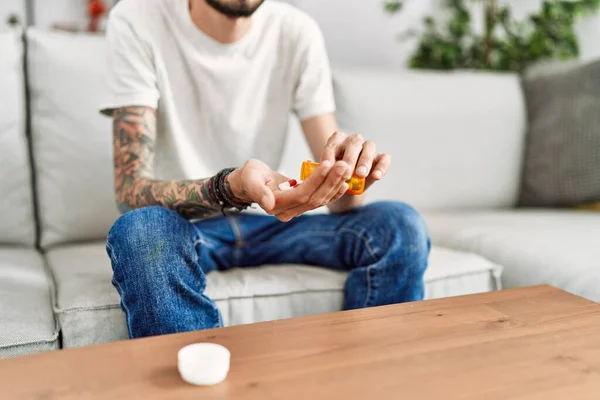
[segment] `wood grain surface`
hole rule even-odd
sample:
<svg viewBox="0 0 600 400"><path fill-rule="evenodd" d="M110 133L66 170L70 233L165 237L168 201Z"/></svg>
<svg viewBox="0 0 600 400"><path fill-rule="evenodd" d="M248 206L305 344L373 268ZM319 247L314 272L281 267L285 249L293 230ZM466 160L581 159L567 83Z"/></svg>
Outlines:
<svg viewBox="0 0 600 400"><path fill-rule="evenodd" d="M600 399L600 305L548 286L497 292L330 314L121 342L0 361L0 399L66 399L237 399L303 399L486 399ZM226 346L232 352L232 365L227 381L213 387L195 387L182 382L176 368L176 353L182 346L196 342L214 342Z"/></svg>

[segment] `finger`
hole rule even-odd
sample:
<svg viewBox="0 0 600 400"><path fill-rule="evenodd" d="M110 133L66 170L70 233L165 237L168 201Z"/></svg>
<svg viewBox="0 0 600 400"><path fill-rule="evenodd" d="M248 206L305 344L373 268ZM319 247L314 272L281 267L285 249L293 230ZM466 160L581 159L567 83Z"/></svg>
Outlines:
<svg viewBox="0 0 600 400"><path fill-rule="evenodd" d="M337 161L331 171L326 180L311 196L308 202L309 206L314 209L327 205L343 184L349 167L344 161Z"/></svg>
<svg viewBox="0 0 600 400"><path fill-rule="evenodd" d="M391 155L384 153L377 155L371 174L374 180L378 180L382 179L389 170L391 163Z"/></svg>
<svg viewBox="0 0 600 400"><path fill-rule="evenodd" d="M267 212L275 207L275 200L274 193L268 185L269 181L260 170L252 169L248 169L246 174L241 178L244 180L244 189L249 198Z"/></svg>
<svg viewBox="0 0 600 400"><path fill-rule="evenodd" d="M254 189L254 195L251 195L251 198L264 210L268 212L272 210L275 206L275 197L273 191L266 185L261 185Z"/></svg>
<svg viewBox="0 0 600 400"><path fill-rule="evenodd" d="M348 168L347 164L342 161L338 161L331 170L326 180L310 197L307 201L294 207L284 210L278 211L276 216L285 220L288 220L310 210L318 208L329 204L331 200L339 191L341 186L345 184L344 179L344 175Z"/></svg>
<svg viewBox="0 0 600 400"><path fill-rule="evenodd" d="M332 202L339 200L342 196L343 197L349 188L349 186L345 181L342 186L338 191L333 197L331 201Z"/></svg>
<svg viewBox="0 0 600 400"><path fill-rule="evenodd" d="M361 135L355 134L346 139L345 144L343 160L350 166L350 171L348 175L347 173L346 179L350 178L354 170L355 170L358 159L363 149L363 145L365 141Z"/></svg>
<svg viewBox="0 0 600 400"><path fill-rule="evenodd" d="M321 164L326 161L329 161L333 165L337 158L336 158L338 151L343 144L346 136L343 132L338 131L329 137L324 149L320 160Z"/></svg>
<svg viewBox="0 0 600 400"><path fill-rule="evenodd" d="M328 205L329 204L338 196L339 192L343 190L342 196L348 189L348 184L346 183L346 179L342 178L338 183L337 186L333 187L331 191L328 193L324 202Z"/></svg>
<svg viewBox="0 0 600 400"><path fill-rule="evenodd" d="M372 141L367 141L363 143L362 151L356 165L355 174L360 177L363 178L367 177L371 171L375 157L377 156L376 145Z"/></svg>
<svg viewBox="0 0 600 400"><path fill-rule="evenodd" d="M296 188L292 190L284 192L277 192L275 196L276 203L276 207L273 211L276 213L307 203L313 194L326 180L332 168L322 165L320 165L311 175Z"/></svg>
<svg viewBox="0 0 600 400"><path fill-rule="evenodd" d="M311 210L311 207L305 204L306 205L299 206L285 211L276 215L275 215L277 219L283 222L288 222L294 218L299 216Z"/></svg>
<svg viewBox="0 0 600 400"><path fill-rule="evenodd" d="M292 219L305 213L312 210L313 208L306 204L285 211L276 215L279 220L283 222L288 222ZM334 196L330 198L329 204L340 199L345 194L349 187L349 186L346 182L342 181L341 187L335 192Z"/></svg>

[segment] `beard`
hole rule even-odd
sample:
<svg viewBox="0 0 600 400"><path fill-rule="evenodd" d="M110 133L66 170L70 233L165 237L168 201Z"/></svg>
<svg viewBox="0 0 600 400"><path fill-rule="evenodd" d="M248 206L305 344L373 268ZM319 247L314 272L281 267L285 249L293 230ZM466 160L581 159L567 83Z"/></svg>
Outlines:
<svg viewBox="0 0 600 400"><path fill-rule="evenodd" d="M264 0L205 0L207 4L225 16L233 18L249 17L263 4Z"/></svg>

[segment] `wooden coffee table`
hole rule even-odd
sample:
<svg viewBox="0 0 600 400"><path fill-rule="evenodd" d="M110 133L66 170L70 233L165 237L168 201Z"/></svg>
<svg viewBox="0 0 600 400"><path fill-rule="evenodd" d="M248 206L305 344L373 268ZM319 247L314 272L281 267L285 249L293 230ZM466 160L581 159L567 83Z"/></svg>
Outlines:
<svg viewBox="0 0 600 400"><path fill-rule="evenodd" d="M600 305L548 286L536 287L331 314L107 344L0 361L0 399L14 399L261 399L329 399L600 399ZM195 342L213 342L225 345L232 353L231 370L225 383L212 387L195 387L182 382L176 368L176 352L183 346Z"/></svg>

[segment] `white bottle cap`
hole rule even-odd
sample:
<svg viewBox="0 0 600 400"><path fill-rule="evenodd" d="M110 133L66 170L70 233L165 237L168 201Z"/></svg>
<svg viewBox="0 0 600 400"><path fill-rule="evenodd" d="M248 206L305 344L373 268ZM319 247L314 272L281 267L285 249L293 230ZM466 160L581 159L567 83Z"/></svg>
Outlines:
<svg viewBox="0 0 600 400"><path fill-rule="evenodd" d="M230 366L230 353L228 349L223 346L212 343L198 343L183 347L178 353L178 366L179 372L183 380L194 385L215 385L221 383L227 376Z"/></svg>

